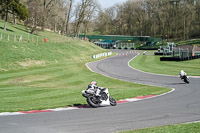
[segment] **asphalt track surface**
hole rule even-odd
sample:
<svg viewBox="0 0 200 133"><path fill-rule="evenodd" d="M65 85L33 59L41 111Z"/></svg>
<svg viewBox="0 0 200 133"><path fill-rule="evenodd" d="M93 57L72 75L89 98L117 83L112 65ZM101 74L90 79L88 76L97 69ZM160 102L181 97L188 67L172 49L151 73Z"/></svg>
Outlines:
<svg viewBox="0 0 200 133"><path fill-rule="evenodd" d="M122 56L116 56L92 63L88 63L88 67L93 71L111 77L127 81L156 86L160 86L173 88L176 90L166 95L144 100L122 104L118 104L117 106L113 107L104 107L95 109L91 108L86 108L82 109L65 111L55 112L51 112L32 114L21 115L11 116L0 116L0 133L70 133L107 133L135 129L165 125L198 121L200 121L200 79L192 78L190 80L190 84L184 84L178 77L170 76L155 75L141 72L133 69L128 66L128 62L138 54L136 53L129 53L126 55L127 51L120 50L122 51L114 51L119 52Z"/></svg>

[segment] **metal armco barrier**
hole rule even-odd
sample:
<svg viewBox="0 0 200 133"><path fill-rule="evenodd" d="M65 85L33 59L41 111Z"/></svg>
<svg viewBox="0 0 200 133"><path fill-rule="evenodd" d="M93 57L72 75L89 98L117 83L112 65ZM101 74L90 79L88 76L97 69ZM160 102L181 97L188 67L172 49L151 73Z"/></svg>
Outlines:
<svg viewBox="0 0 200 133"><path fill-rule="evenodd" d="M112 55L112 52L106 52L108 53L104 52L106 53L102 53L95 55L93 55L92 58L95 59L102 57L104 57Z"/></svg>

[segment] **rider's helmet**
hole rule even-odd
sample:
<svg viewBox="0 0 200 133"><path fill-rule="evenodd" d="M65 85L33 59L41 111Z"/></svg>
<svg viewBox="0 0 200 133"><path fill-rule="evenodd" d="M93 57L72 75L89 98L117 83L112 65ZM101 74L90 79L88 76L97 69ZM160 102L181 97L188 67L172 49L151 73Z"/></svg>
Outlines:
<svg viewBox="0 0 200 133"><path fill-rule="evenodd" d="M187 74L183 71L185 70L181 70L180 73L180 77L187 76Z"/></svg>
<svg viewBox="0 0 200 133"><path fill-rule="evenodd" d="M97 85L96 81L91 81L90 85L91 84L96 86Z"/></svg>
<svg viewBox="0 0 200 133"><path fill-rule="evenodd" d="M97 85L96 81L91 81L87 88L88 89L94 89L98 86Z"/></svg>

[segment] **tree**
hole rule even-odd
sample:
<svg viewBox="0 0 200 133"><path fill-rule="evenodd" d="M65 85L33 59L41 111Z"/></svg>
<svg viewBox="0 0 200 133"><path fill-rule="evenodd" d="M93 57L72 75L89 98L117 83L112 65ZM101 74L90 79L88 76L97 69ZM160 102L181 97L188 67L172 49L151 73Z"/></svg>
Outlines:
<svg viewBox="0 0 200 133"><path fill-rule="evenodd" d="M69 25L70 17L72 9L72 6L74 1L72 0L68 0L70 1L68 9L66 12L67 19L66 26L66 35L68 33L68 29Z"/></svg>
<svg viewBox="0 0 200 133"><path fill-rule="evenodd" d="M84 20L87 16L87 15L86 11L87 13L90 9L90 13L89 13L90 15L92 10L92 14L95 10L93 10L97 7L95 3L96 3L96 0L81 0L81 3L80 3L76 6L75 15L76 13L75 17L76 15L75 22L75 36L78 37L80 30L81 24L83 24Z"/></svg>
<svg viewBox="0 0 200 133"><path fill-rule="evenodd" d="M47 21L49 13L52 9L55 4L56 4L56 0L43 0L43 9L42 24L42 31L44 31L46 21Z"/></svg>
<svg viewBox="0 0 200 133"><path fill-rule="evenodd" d="M28 8L29 16L26 22L26 23L29 27L31 31L31 33L32 35L35 31L37 27L41 25L42 11L42 7L41 7L39 2L33 1L29 1L28 4Z"/></svg>
<svg viewBox="0 0 200 133"><path fill-rule="evenodd" d="M28 17L28 12L27 8L23 5L21 4L19 0L0 0L0 4L1 14L4 14L5 15L5 19L4 30L6 30L7 23L8 19L8 14L12 14L19 17L19 19L24 20Z"/></svg>
<svg viewBox="0 0 200 133"><path fill-rule="evenodd" d="M95 16L93 16L95 13L95 11L99 10L100 7L97 1L92 1L90 7L89 5L87 9L86 7L85 16L83 21L84 27L84 31L85 39L88 31L89 24L91 23L91 19Z"/></svg>

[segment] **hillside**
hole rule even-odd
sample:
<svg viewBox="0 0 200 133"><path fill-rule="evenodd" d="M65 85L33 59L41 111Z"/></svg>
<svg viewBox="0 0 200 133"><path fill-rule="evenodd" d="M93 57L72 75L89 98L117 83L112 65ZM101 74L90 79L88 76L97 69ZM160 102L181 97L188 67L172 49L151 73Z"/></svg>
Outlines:
<svg viewBox="0 0 200 133"><path fill-rule="evenodd" d="M9 24L9 29L5 32L4 30L0 29L0 34L3 34L0 36L3 36L1 41L0 42L0 53L2 53L0 57L1 62L0 63L0 70L15 70L17 69L30 67L37 66L41 66L60 63L68 62L73 62L91 60L91 55L99 53L104 51L106 51L102 49L98 47L97 47L91 43L84 41L82 41L63 36L60 35L52 32L41 32L37 33L40 35L30 35L26 30L26 28L20 25L15 25ZM23 37L23 41L21 42L18 41L21 34ZM47 38L47 42L45 43L43 38ZM3 24L1 21L0 26L2 29ZM30 41L28 43L28 36ZM9 36L9 42L8 39L8 34ZM38 41L37 43L37 39L38 37ZM16 35L16 40L15 38Z"/></svg>
<svg viewBox="0 0 200 133"><path fill-rule="evenodd" d="M3 69L8 70L13 70L30 67L37 66L41 66L60 63L85 62L91 60L92 55L98 53L106 51L104 50L99 48L90 43L84 41L74 40L69 41L71 42L53 43L43 43L36 45L34 43L20 42L4 41L0 41L0 54L1 52L0 61L1 59L0 65L0 69L3 70Z"/></svg>
<svg viewBox="0 0 200 133"><path fill-rule="evenodd" d="M85 98L81 97L81 91L87 87L91 80L96 80L100 86L104 86L109 88L110 92L114 98L119 99L137 96L146 95L159 94L167 91L170 89L165 88L145 86L126 82L108 78L92 72L87 69L84 63L95 61L92 57L93 54L104 52L105 50L98 47L91 43L62 36L55 33L47 32L38 32L38 36L33 34L33 38L40 38L38 42L31 39L31 35L29 35L29 42L26 35L28 34L24 26L8 24L8 31L4 32L1 28L0 31L4 36L9 33L9 41L4 37L0 42L0 92L0 112L17 111L63 107L80 104L86 104ZM15 40L15 35L18 36L23 35L24 41L22 42ZM44 44L44 38L47 38L47 42ZM0 23L0 27L2 27L2 23ZM50 42L49 40L55 40Z"/></svg>

